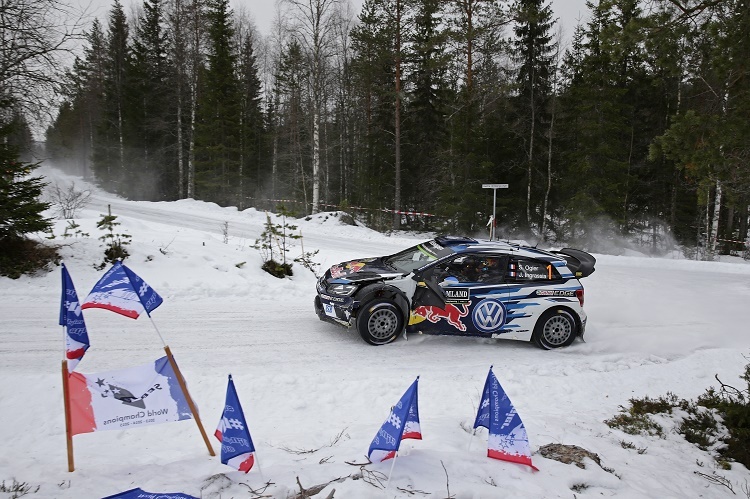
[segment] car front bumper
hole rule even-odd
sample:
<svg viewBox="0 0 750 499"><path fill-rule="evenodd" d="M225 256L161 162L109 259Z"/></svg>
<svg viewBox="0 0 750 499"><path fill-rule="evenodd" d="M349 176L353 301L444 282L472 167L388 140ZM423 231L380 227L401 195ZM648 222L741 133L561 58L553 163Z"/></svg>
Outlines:
<svg viewBox="0 0 750 499"><path fill-rule="evenodd" d="M353 324L354 311L358 304L352 297L337 296L333 296L327 293L323 284L319 281L317 285L317 295L314 300L314 308L320 320L340 325L345 327L349 327Z"/></svg>

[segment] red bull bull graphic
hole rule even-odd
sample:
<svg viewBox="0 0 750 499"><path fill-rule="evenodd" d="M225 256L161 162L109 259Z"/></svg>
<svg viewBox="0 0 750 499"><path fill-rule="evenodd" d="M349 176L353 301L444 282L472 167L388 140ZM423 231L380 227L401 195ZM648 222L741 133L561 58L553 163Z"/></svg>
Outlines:
<svg viewBox="0 0 750 499"><path fill-rule="evenodd" d="M361 262L353 261L345 264L335 265L331 268L331 277L336 278L349 273L355 273L360 271L367 263Z"/></svg>
<svg viewBox="0 0 750 499"><path fill-rule="evenodd" d="M469 314L469 310L467 305L460 305L446 304L445 308L441 308L437 306L419 306L414 309L411 314L409 325L417 324L425 319L432 323L436 324L441 320L446 320L450 325L463 332L467 330L461 319Z"/></svg>

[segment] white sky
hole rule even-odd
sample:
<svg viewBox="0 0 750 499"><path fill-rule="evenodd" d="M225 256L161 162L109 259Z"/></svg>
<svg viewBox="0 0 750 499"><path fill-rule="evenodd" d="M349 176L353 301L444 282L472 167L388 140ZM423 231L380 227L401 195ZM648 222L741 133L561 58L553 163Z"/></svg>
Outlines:
<svg viewBox="0 0 750 499"><path fill-rule="evenodd" d="M231 0L232 8L236 11L245 10L253 18L259 31L265 35L269 32L276 8L277 0ZM564 39L569 38L578 19L587 15L586 0L552 0L553 8L556 17L560 19L564 28ZM89 12L104 21L112 4L112 0L72 0L80 2L81 6L88 7ZM142 0L122 0L126 13L130 13L133 5L140 5ZM357 13L364 0L349 0Z"/></svg>

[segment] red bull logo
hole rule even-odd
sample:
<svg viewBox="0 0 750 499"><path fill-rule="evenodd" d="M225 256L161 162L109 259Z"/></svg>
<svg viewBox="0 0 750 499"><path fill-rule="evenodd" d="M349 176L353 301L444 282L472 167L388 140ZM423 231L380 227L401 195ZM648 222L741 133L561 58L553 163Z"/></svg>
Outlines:
<svg viewBox="0 0 750 499"><path fill-rule="evenodd" d="M445 308L441 308L436 306L418 306L412 312L410 324L416 324L426 319L432 323L437 323L441 320L446 320L450 325L463 332L467 331L465 326L460 319L467 316L469 311L467 305L460 305L446 304Z"/></svg>

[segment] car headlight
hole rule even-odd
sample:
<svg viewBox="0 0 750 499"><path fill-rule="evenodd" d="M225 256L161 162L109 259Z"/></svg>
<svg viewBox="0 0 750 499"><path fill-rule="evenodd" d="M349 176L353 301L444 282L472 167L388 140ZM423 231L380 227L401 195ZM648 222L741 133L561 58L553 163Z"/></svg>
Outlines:
<svg viewBox="0 0 750 499"><path fill-rule="evenodd" d="M341 296L349 296L355 292L358 286L354 285L338 284L333 284L327 289L330 294Z"/></svg>

